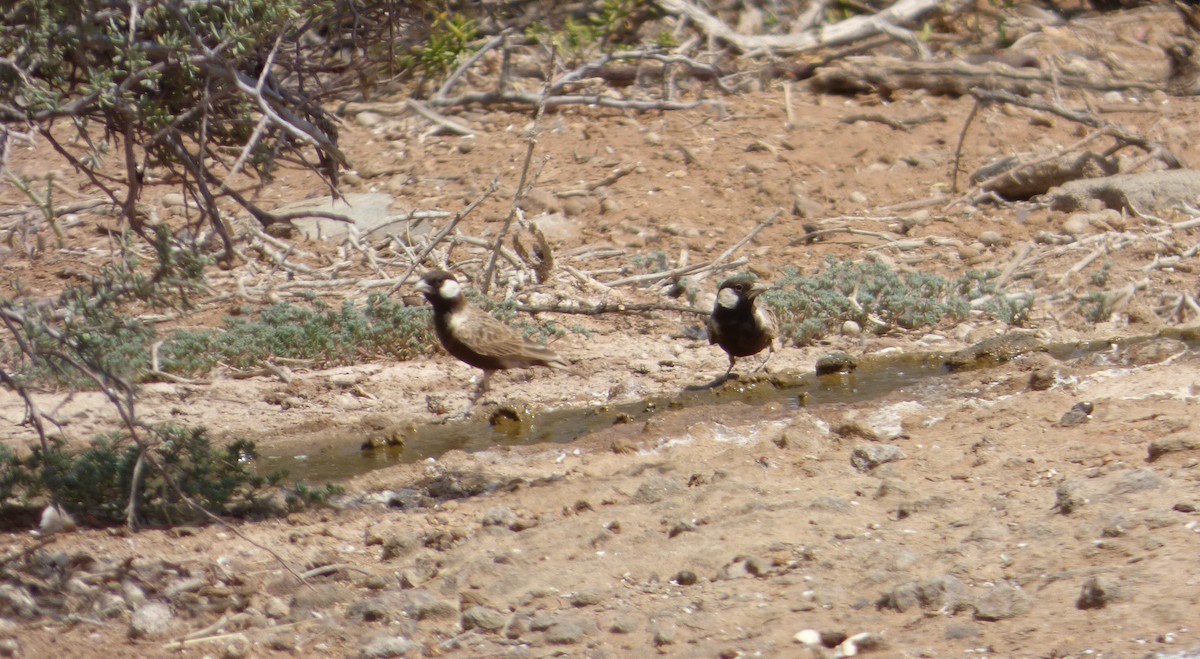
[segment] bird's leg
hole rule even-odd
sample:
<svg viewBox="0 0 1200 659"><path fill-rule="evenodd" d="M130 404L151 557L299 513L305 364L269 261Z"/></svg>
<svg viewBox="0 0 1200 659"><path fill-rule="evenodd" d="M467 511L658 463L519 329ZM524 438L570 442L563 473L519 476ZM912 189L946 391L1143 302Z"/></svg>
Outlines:
<svg viewBox="0 0 1200 659"><path fill-rule="evenodd" d="M772 343L769 347L768 353L766 357L760 365L754 369L753 373L757 373L761 371L765 372L765 368L770 359L774 353L774 344Z"/></svg>
<svg viewBox="0 0 1200 659"><path fill-rule="evenodd" d="M464 419L469 417L474 407L488 389L489 381L492 371L488 370L484 370L482 377L471 396L465 409L461 412L450 419Z"/></svg>
<svg viewBox="0 0 1200 659"><path fill-rule="evenodd" d="M695 391L711 389L723 384L736 376L732 375L732 371L736 358L731 355L729 357L730 365L726 372L722 375L707 383L700 385L689 385L684 388L688 391Z"/></svg>
<svg viewBox="0 0 1200 659"><path fill-rule="evenodd" d="M487 392L489 385L489 380L493 371L484 369L482 377L471 397L470 400L469 406L473 406L482 398L483 394Z"/></svg>

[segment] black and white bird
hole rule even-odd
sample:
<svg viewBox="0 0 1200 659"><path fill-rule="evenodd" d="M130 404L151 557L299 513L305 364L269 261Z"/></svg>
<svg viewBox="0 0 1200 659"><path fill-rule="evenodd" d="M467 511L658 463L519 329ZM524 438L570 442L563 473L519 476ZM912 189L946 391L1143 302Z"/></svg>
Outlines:
<svg viewBox="0 0 1200 659"><path fill-rule="evenodd" d="M568 368L568 363L560 356L546 347L528 340L502 322L485 312L468 304L460 284L452 274L441 270L427 272L415 286L432 305L435 332L446 351L456 358L472 366L483 370L483 375L463 414L469 414L474 405L487 390L490 377L497 370L543 366L561 369Z"/></svg>
<svg viewBox="0 0 1200 659"><path fill-rule="evenodd" d="M777 333L775 317L765 303L758 303L758 296L769 287L756 281L749 275L739 274L730 277L720 284L713 311L707 323L708 336L710 344L717 344L728 354L729 368L723 376L713 383L721 383L729 378L737 358L755 355L765 349L769 351L766 359L754 371L763 369L774 351Z"/></svg>

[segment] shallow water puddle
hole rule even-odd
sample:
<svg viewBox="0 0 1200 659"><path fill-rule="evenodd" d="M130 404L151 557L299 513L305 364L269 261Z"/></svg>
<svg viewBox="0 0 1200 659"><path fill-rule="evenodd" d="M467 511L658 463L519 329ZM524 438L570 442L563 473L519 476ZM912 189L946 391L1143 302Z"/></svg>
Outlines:
<svg viewBox="0 0 1200 659"><path fill-rule="evenodd" d="M390 432L400 435L403 444L363 450L363 444L374 432L368 428L341 429L280 450L266 452L259 461L260 472L287 470L290 478L316 482L344 479L389 466L435 458L451 450L480 451L500 446L571 442L587 434L621 423L640 423L665 410L678 410L707 405L784 403L789 409L871 401L899 391L918 401L947 395L947 387L936 380L953 372L993 367L1022 353L1042 350L1061 361L1070 361L1109 351L1115 353L1156 338L1182 339L1194 350L1200 343L1195 332L1170 331L1156 336L1082 343L1022 346L1016 354L1002 351L977 353L966 362L959 358L954 369L947 365L954 355L941 352L879 355L862 358L853 372L824 375L784 373L752 379L730 381L716 388L679 393L623 403L546 411L499 408L492 411L490 419L477 417L463 421L394 428ZM988 341L955 354L978 351Z"/></svg>

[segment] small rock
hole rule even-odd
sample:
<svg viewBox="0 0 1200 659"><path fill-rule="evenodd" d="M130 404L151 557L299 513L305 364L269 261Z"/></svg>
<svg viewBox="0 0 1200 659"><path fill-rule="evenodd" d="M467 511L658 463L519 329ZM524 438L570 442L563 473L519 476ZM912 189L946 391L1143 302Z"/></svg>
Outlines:
<svg viewBox="0 0 1200 659"><path fill-rule="evenodd" d="M988 247L996 247L1004 245L1006 241L1000 233L995 231L987 230L978 234L978 240L984 245Z"/></svg>
<svg viewBox="0 0 1200 659"><path fill-rule="evenodd" d="M689 570L681 570L673 576L671 580L682 586L688 586L696 584L698 582L698 578L696 574Z"/></svg>
<svg viewBox="0 0 1200 659"><path fill-rule="evenodd" d="M482 606L474 606L463 612L461 622L463 630L468 630L477 628L490 631L498 630L504 627L508 620L509 616L497 610Z"/></svg>
<svg viewBox="0 0 1200 659"><path fill-rule="evenodd" d="M498 506L489 510L484 516L481 521L482 526L486 527L491 526L497 526L506 528L510 527L516 523L518 518L516 512L504 506Z"/></svg>
<svg viewBox="0 0 1200 659"><path fill-rule="evenodd" d="M1073 213L1066 218L1061 227L1063 232L1072 236L1079 236L1088 232L1091 226L1089 219L1089 213Z"/></svg>
<svg viewBox="0 0 1200 659"><path fill-rule="evenodd" d="M1192 513L1196 511L1198 507L1194 504L1189 502L1180 502L1175 504L1172 509L1177 512L1186 513Z"/></svg>
<svg viewBox="0 0 1200 659"><path fill-rule="evenodd" d="M869 203L869 198L865 193L856 190L851 192L848 196L848 200L852 203L857 204L865 204Z"/></svg>
<svg viewBox="0 0 1200 659"><path fill-rule="evenodd" d="M959 640L977 638L981 634L979 626L973 624L966 623L962 624L952 624L946 627L943 637L947 640Z"/></svg>
<svg viewBox="0 0 1200 659"><path fill-rule="evenodd" d="M1165 455L1172 453L1192 451L1196 451L1200 450L1200 439L1189 437L1175 437L1152 441L1150 444L1148 450L1148 459L1153 462Z"/></svg>
<svg viewBox="0 0 1200 659"><path fill-rule="evenodd" d="M792 639L796 642L811 647L816 647L821 645L821 633L814 629L806 629L797 633Z"/></svg>
<svg viewBox="0 0 1200 659"><path fill-rule="evenodd" d="M1078 483L1073 481L1064 481L1057 486L1056 491L1056 501L1054 508L1057 512L1066 515L1074 512L1088 503L1088 499L1080 492L1080 487Z"/></svg>
<svg viewBox="0 0 1200 659"><path fill-rule="evenodd" d="M871 444L857 446L852 450L851 463L858 472L868 472L882 464L906 459L906 455L900 447L888 444Z"/></svg>
<svg viewBox="0 0 1200 659"><path fill-rule="evenodd" d="M1067 412L1060 419L1059 425L1063 427L1067 427L1081 424L1089 420L1094 408L1093 404L1089 402L1078 402Z"/></svg>
<svg viewBox="0 0 1200 659"><path fill-rule="evenodd" d="M584 631L581 624L573 620L561 620L556 622L546 629L545 636L545 640L549 643L555 645L564 645L578 643L584 638Z"/></svg>
<svg viewBox="0 0 1200 659"><path fill-rule="evenodd" d="M683 485L673 480L662 476L651 476L641 484L632 496L633 502L639 504L649 504L656 503L681 490Z"/></svg>
<svg viewBox="0 0 1200 659"><path fill-rule="evenodd" d="M266 601L264 608L264 613L270 618L277 620L287 618L291 612L291 608L285 600L279 597L273 596Z"/></svg>
<svg viewBox="0 0 1200 659"><path fill-rule="evenodd" d="M521 201L521 207L528 215L535 215L551 213L557 213L561 208L557 197L551 192L542 188L535 188L528 191ZM551 237L544 226L542 231L547 233L547 237Z"/></svg>
<svg viewBox="0 0 1200 659"><path fill-rule="evenodd" d="M610 633L623 634L627 634L637 630L639 625L637 618L631 615L622 615L615 619L609 628Z"/></svg>
<svg viewBox="0 0 1200 659"><path fill-rule="evenodd" d="M848 353L841 351L834 351L836 352L827 353L819 357L816 363L815 370L816 375L820 376L835 373L845 373L853 371L858 367L858 360Z"/></svg>
<svg viewBox="0 0 1200 659"><path fill-rule="evenodd" d="M1050 389L1054 384L1056 380L1056 376L1054 372L1049 370L1038 370L1031 373L1029 379L1028 388L1033 391L1044 391Z"/></svg>
<svg viewBox="0 0 1200 659"><path fill-rule="evenodd" d="M136 609L131 619L129 633L133 638L153 638L162 636L168 631L172 623L174 615L169 606L161 603L150 603Z"/></svg>
<svg viewBox="0 0 1200 659"><path fill-rule="evenodd" d="M753 576L758 577L768 576L773 570L769 562L757 557L751 557L746 559L745 563L746 571Z"/></svg>
<svg viewBox="0 0 1200 659"><path fill-rule="evenodd" d="M597 605L604 601L606 594L603 590L583 590L574 592L567 596L568 603L575 607L584 607Z"/></svg>
<svg viewBox="0 0 1200 659"><path fill-rule="evenodd" d="M364 622L377 622L386 621L391 618L391 612L395 606L395 602L383 597L371 597L353 603L348 609L346 614L349 619Z"/></svg>
<svg viewBox="0 0 1200 659"><path fill-rule="evenodd" d="M228 637L224 640L221 652L222 659L242 659L250 654L252 646L250 641L245 634L237 633Z"/></svg>
<svg viewBox="0 0 1200 659"><path fill-rule="evenodd" d="M415 654L422 649L422 645L402 636L381 636L370 640L360 648L359 656L363 659L384 659L392 657L400 657L411 653Z"/></svg>
<svg viewBox="0 0 1200 659"><path fill-rule="evenodd" d="M16 639L8 638L6 639L0 640L0 657L14 657L19 656L20 646Z"/></svg>
<svg viewBox="0 0 1200 659"><path fill-rule="evenodd" d="M678 635L678 626L672 621L660 621L655 627L653 637L654 645L659 647L674 644Z"/></svg>
<svg viewBox="0 0 1200 659"><path fill-rule="evenodd" d="M857 322L852 320L845 320L841 327L841 334L845 336L857 336L861 334L861 328Z"/></svg>
<svg viewBox="0 0 1200 659"><path fill-rule="evenodd" d="M1080 595L1076 603L1078 609L1093 609L1104 608L1110 603L1126 599L1127 595L1124 587L1117 578L1105 575L1091 577L1083 584Z"/></svg>
<svg viewBox="0 0 1200 659"><path fill-rule="evenodd" d="M357 113L355 120L358 125L366 128L370 128L380 124L383 120L383 116L378 113L367 111Z"/></svg>
<svg viewBox="0 0 1200 659"><path fill-rule="evenodd" d="M501 631L502 634L505 638L514 640L519 638L531 630L531 617L526 614L517 614L511 616Z"/></svg>
<svg viewBox="0 0 1200 659"><path fill-rule="evenodd" d="M997 621L1017 617L1026 613L1032 608L1032 598L1024 591L1007 584L1001 583L994 587L986 590L974 600L975 619L986 621Z"/></svg>

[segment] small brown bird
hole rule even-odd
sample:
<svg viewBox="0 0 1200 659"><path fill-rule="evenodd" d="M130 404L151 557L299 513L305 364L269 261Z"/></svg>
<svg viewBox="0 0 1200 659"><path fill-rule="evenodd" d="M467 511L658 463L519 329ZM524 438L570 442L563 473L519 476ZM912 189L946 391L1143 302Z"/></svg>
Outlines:
<svg viewBox="0 0 1200 659"><path fill-rule="evenodd" d="M714 309L707 323L707 327L710 344L718 344L729 356L729 368L724 375L713 383L721 383L729 378L737 358L754 355L765 349L769 350L767 358L754 371L763 369L774 351L777 332L775 316L766 305L757 303L758 296L768 288L765 284L756 282L749 274L739 274L730 277L720 284Z"/></svg>
<svg viewBox="0 0 1200 659"><path fill-rule="evenodd" d="M487 390L490 376L497 370L543 366L562 369L568 368L568 363L561 357L544 346L531 342L491 315L468 304L463 294L461 286L453 275L440 269L425 274L415 287L433 306L433 320L435 331L443 347L453 356L470 365L483 370L483 376L462 415L469 414L474 405Z"/></svg>

